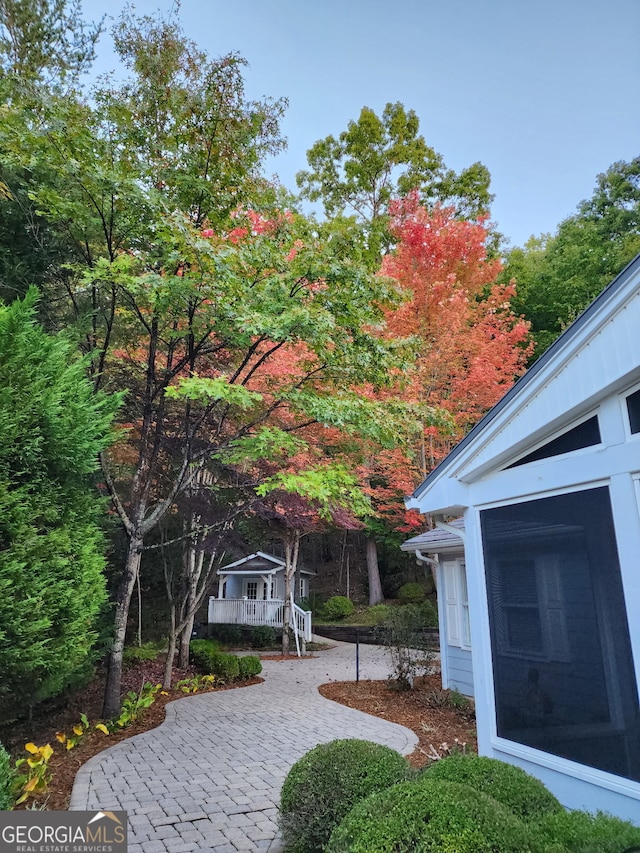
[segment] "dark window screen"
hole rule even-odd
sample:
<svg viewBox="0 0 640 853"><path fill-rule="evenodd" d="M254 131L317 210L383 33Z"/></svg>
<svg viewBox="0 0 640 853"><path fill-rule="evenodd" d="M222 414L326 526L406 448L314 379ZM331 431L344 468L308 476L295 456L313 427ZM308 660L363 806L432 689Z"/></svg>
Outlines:
<svg viewBox="0 0 640 853"><path fill-rule="evenodd" d="M640 389L627 397L627 406L631 433L635 434L640 432Z"/></svg>
<svg viewBox="0 0 640 853"><path fill-rule="evenodd" d="M601 442L600 430L597 416L593 416L579 425L571 429L529 454L508 466L507 468L517 467L534 461L556 456L576 450L595 445Z"/></svg>
<svg viewBox="0 0 640 853"><path fill-rule="evenodd" d="M604 487L482 511L481 518L489 610L498 736L625 777L640 781L640 724L637 691L608 489Z"/></svg>

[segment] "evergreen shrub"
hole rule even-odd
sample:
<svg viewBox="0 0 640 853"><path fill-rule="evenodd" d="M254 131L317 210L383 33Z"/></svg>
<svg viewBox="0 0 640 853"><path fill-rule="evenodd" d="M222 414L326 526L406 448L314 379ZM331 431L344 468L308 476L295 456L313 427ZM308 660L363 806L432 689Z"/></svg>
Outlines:
<svg viewBox="0 0 640 853"><path fill-rule="evenodd" d="M419 604L425 600L426 595L424 587L420 583L410 582L403 585L397 590L397 597L402 604Z"/></svg>
<svg viewBox="0 0 640 853"><path fill-rule="evenodd" d="M434 763L423 771L421 778L430 782L443 780L463 784L491 796L517 816L526 821L533 819L542 814L563 812L561 804L541 782L518 767L486 756L454 754Z"/></svg>
<svg viewBox="0 0 640 853"><path fill-rule="evenodd" d="M130 664L147 661L155 661L160 653L158 646L152 642L147 642L140 646L129 646L124 649L123 654L123 661L125 665Z"/></svg>
<svg viewBox="0 0 640 853"><path fill-rule="evenodd" d="M203 674L217 674L214 668L219 664L218 657L221 653L218 641L213 640L197 639L190 642L190 654L191 660L196 668Z"/></svg>
<svg viewBox="0 0 640 853"><path fill-rule="evenodd" d="M240 677L240 660L237 655L223 652L214 652L210 655L211 669L212 674L228 683L238 680Z"/></svg>
<svg viewBox="0 0 640 853"><path fill-rule="evenodd" d="M250 643L253 648L267 648L275 645L276 641L276 633L274 628L270 626L256 626L251 629L250 638Z"/></svg>
<svg viewBox="0 0 640 853"><path fill-rule="evenodd" d="M229 647L236 647L241 644L244 636L242 626L234 624L220 623L209 626L209 631L212 638Z"/></svg>
<svg viewBox="0 0 640 853"><path fill-rule="evenodd" d="M14 801L13 792L13 783L14 773L11 764L10 756L0 743L0 811L7 811L12 809Z"/></svg>
<svg viewBox="0 0 640 853"><path fill-rule="evenodd" d="M425 853L433 851L453 853L532 853L540 849L532 843L532 835L528 826L494 799L469 787L452 782L434 781L404 782L372 795L356 805L333 831L329 842L325 849L326 853Z"/></svg>
<svg viewBox="0 0 640 853"><path fill-rule="evenodd" d="M314 748L294 764L286 778L281 792L280 825L287 853L318 853L323 850L332 831L355 804L374 792L382 790L407 778L411 772L409 765L401 755L388 747L359 739L344 739L322 744Z"/></svg>
<svg viewBox="0 0 640 853"><path fill-rule="evenodd" d="M640 849L640 827L607 814L601 813L595 815L580 811L568 811L563 810L542 815L539 820L530 822L530 827L537 837L545 853L605 853L624 853L629 850Z"/></svg>
<svg viewBox="0 0 640 853"><path fill-rule="evenodd" d="M353 602L348 598L344 596L332 596L322 607L321 614L323 619L330 620L340 620L345 618L353 613L355 609Z"/></svg>
<svg viewBox="0 0 640 853"><path fill-rule="evenodd" d="M262 671L262 664L259 658L251 655L241 656L238 658L239 664L239 677L243 680L259 675Z"/></svg>

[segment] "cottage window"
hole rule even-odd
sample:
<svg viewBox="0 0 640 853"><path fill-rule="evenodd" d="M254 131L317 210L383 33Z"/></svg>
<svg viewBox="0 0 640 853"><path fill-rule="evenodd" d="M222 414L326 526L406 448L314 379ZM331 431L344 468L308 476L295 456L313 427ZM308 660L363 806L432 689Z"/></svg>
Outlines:
<svg viewBox="0 0 640 853"><path fill-rule="evenodd" d="M481 521L487 587L498 736L622 776L640 781L640 723L637 692L608 487L599 487L481 511Z"/></svg>
<svg viewBox="0 0 640 853"><path fill-rule="evenodd" d="M253 600L257 600L258 596L258 581L246 581L245 592L247 599Z"/></svg>

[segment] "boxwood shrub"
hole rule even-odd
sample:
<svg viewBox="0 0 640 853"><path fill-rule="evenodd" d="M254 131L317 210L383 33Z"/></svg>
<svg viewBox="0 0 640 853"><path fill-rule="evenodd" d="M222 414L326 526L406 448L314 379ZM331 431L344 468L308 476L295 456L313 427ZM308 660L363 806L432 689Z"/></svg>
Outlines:
<svg viewBox="0 0 640 853"><path fill-rule="evenodd" d="M204 674L212 674L225 681L230 682L238 679L240 675L239 659L236 655L218 651L217 642L208 640L193 640L190 644L190 650L191 658L195 666Z"/></svg>
<svg viewBox="0 0 640 853"><path fill-rule="evenodd" d="M262 663L258 657L250 655L238 657L239 665L239 675L241 679L247 679L262 673Z"/></svg>
<svg viewBox="0 0 640 853"><path fill-rule="evenodd" d="M397 597L402 604L419 604L425 600L426 594L424 587L421 584L413 582L409 582L402 585L397 592Z"/></svg>
<svg viewBox="0 0 640 853"><path fill-rule="evenodd" d="M604 853L623 853L628 850L640 849L640 828L622 820L603 813L595 815L580 811L563 811L545 814L537 821L530 824L540 842L545 853Z"/></svg>
<svg viewBox="0 0 640 853"><path fill-rule="evenodd" d="M0 743L0 811L7 811L12 809L14 801L13 794L13 772L9 755Z"/></svg>
<svg viewBox="0 0 640 853"><path fill-rule="evenodd" d="M280 825L287 853L318 853L323 850L332 831L355 804L374 792L383 790L408 777L411 771L404 757L388 747L364 740L346 739L322 744L314 748L294 764L286 778L281 792Z"/></svg>
<svg viewBox="0 0 640 853"><path fill-rule="evenodd" d="M327 853L425 853L435 851L454 853L530 853L540 848L532 843L532 832L526 824L491 797L464 785L440 780L429 782L424 780L404 782L371 796L357 804L334 830L325 849Z"/></svg>
<svg viewBox="0 0 640 853"><path fill-rule="evenodd" d="M333 596L322 606L321 613L322 618L326 620L341 620L351 615L354 611L355 607L352 601L348 598L344 596Z"/></svg>
<svg viewBox="0 0 640 853"><path fill-rule="evenodd" d="M265 625L252 627L250 634L250 643L253 648L267 648L276 644L276 632L273 627Z"/></svg>
<svg viewBox="0 0 640 853"><path fill-rule="evenodd" d="M456 754L449 756L429 766L421 775L421 779L434 780L443 780L460 783L492 796L517 816L525 820L534 818L544 813L556 813L564 810L561 804L541 782L518 767L485 756Z"/></svg>

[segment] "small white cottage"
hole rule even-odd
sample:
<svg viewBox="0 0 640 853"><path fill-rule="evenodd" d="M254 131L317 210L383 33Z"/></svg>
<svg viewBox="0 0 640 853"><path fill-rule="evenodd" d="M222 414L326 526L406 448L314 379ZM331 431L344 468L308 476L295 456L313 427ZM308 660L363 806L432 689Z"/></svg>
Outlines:
<svg viewBox="0 0 640 853"><path fill-rule="evenodd" d="M218 597L211 596L209 600L208 618L209 624L218 623L248 625L266 625L276 628L282 628L285 582L285 561L264 552L258 551L223 567L217 573L219 578ZM311 613L294 604L291 617L296 629L305 639L311 639ZM306 598L309 593L309 579L314 573L302 567L299 572L299 587L295 600Z"/></svg>
<svg viewBox="0 0 640 853"><path fill-rule="evenodd" d="M440 604L447 644L471 654L480 752L519 765L542 780L567 807L607 811L640 824L640 712L638 696L640 673L640 255L614 280L418 488L407 504L447 525L447 519L462 516L464 549L451 561L458 566L457 582L446 568L449 552L437 544L445 593ZM425 555L416 536L410 549Z"/></svg>

